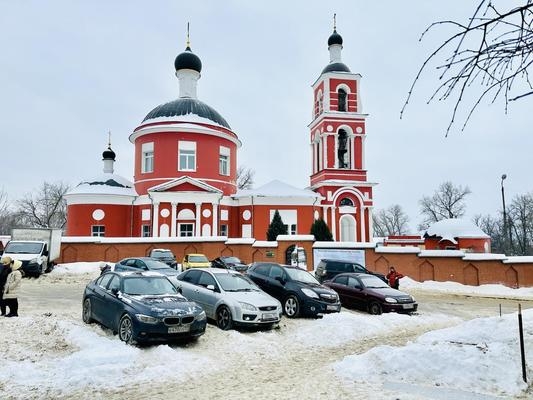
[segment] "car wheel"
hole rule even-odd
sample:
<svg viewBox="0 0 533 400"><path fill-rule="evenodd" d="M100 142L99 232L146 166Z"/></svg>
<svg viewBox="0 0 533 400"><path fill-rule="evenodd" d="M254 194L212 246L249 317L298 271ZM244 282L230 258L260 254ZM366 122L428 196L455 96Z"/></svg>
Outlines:
<svg viewBox="0 0 533 400"><path fill-rule="evenodd" d="M298 298L294 295L289 295L285 300L283 306L284 313L290 318L294 318L298 316L300 312L300 307Z"/></svg>
<svg viewBox="0 0 533 400"><path fill-rule="evenodd" d="M232 328L233 323L230 310L225 306L221 306L218 310L216 316L216 322L218 327L223 330L228 330Z"/></svg>
<svg viewBox="0 0 533 400"><path fill-rule="evenodd" d="M134 343L133 332L133 324L131 319L128 315L124 315L121 319L119 325L118 333L119 337L120 340L128 344L130 344Z"/></svg>
<svg viewBox="0 0 533 400"><path fill-rule="evenodd" d="M92 315L92 307L91 302L89 298L86 298L83 303L82 312L82 318L84 322L84 323L89 324L93 322Z"/></svg>
<svg viewBox="0 0 533 400"><path fill-rule="evenodd" d="M382 309L380 304L376 302L371 302L368 306L368 312L373 315L379 315L382 313Z"/></svg>

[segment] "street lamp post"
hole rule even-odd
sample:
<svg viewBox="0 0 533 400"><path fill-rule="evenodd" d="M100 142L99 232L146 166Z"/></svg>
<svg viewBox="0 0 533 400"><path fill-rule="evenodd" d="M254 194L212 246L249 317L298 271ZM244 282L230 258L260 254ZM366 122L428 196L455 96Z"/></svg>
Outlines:
<svg viewBox="0 0 533 400"><path fill-rule="evenodd" d="M508 176L504 173L501 177L501 191L502 195L503 215L504 239L505 240L507 235L508 235L509 241L509 250L512 251L512 233L510 227L509 225L508 227L508 222L506 213L505 196L504 185L504 181L507 177Z"/></svg>

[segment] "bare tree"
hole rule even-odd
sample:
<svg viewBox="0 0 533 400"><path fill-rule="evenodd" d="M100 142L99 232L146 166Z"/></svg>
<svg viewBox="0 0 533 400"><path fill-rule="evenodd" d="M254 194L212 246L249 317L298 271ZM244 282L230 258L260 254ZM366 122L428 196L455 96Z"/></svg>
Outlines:
<svg viewBox="0 0 533 400"><path fill-rule="evenodd" d="M479 84L482 88L480 94L476 94L463 123L463 131L474 111L485 98L491 103L503 95L505 102L505 113L508 108L508 103L533 94L532 86L529 76L533 61L533 0L524 0L521 6L510 9L507 1L501 8L495 5L496 0L480 0L472 16L464 23L448 20L443 20L432 23L422 34L420 40L431 30L436 27L451 26L455 31L426 58L413 81L399 118L401 118L411 98L415 86L430 63L436 62L440 71L439 84L428 102L453 99L453 111L446 132L446 137L455 122L460 105L465 99L469 88Z"/></svg>
<svg viewBox="0 0 533 400"><path fill-rule="evenodd" d="M42 187L31 193L26 194L23 198L17 201L17 208L16 212L19 224L22 226L48 228L63 228L66 222L66 202L63 196L69 190L69 186L63 183L52 183L44 182Z"/></svg>
<svg viewBox="0 0 533 400"><path fill-rule="evenodd" d="M481 215L479 214L474 216L473 221L482 231L491 237L491 252L496 253L507 253L507 250L505 246L506 242L506 236L503 227L503 219L500 215L500 218L495 218L490 215Z"/></svg>
<svg viewBox="0 0 533 400"><path fill-rule="evenodd" d="M239 166L236 173L237 184L237 188L240 189L249 189L253 188L255 171L251 169L244 166Z"/></svg>
<svg viewBox="0 0 533 400"><path fill-rule="evenodd" d="M420 207L420 213L424 216L424 220L419 227L421 229L425 229L431 224L443 219L454 218L461 218L465 213L466 206L465 201L466 196L471 193L470 189L466 186L454 186L452 182L447 181L442 183L431 197L425 196L419 201Z"/></svg>
<svg viewBox="0 0 533 400"><path fill-rule="evenodd" d="M9 201L8 196L3 187L0 191L0 235L7 235L11 233L11 229L14 227L15 221L15 215L11 208L11 205Z"/></svg>
<svg viewBox="0 0 533 400"><path fill-rule="evenodd" d="M508 209L508 214L512 236L512 243L511 254L522 255L529 255L533 253L533 194L527 194L525 195L519 195L514 198Z"/></svg>
<svg viewBox="0 0 533 400"><path fill-rule="evenodd" d="M373 214L373 222L374 232L376 236L383 237L394 235L402 235L408 233L408 223L409 219L407 215L403 210L400 205L393 205L386 209L382 209Z"/></svg>

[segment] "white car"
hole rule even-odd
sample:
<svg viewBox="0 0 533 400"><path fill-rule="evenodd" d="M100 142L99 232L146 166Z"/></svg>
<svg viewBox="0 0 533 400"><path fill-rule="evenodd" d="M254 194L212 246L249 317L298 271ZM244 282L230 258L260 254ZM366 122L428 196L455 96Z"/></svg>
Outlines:
<svg viewBox="0 0 533 400"><path fill-rule="evenodd" d="M236 271L216 268L192 268L178 275L178 288L186 298L201 305L210 320L214 320L220 329L227 330L236 325L271 328L280 322L282 314L282 307L280 302L263 291L247 277Z"/></svg>

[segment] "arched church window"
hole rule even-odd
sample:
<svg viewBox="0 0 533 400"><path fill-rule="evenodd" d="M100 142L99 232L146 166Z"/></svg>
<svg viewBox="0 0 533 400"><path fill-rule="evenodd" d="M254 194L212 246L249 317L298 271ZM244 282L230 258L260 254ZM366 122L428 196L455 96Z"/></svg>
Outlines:
<svg viewBox="0 0 533 400"><path fill-rule="evenodd" d="M347 134L345 130L341 129L338 134L338 147L337 151L338 159L338 168L346 168L348 167L348 163L346 162L347 144L347 138L348 140Z"/></svg>
<svg viewBox="0 0 533 400"><path fill-rule="evenodd" d="M341 199L339 204L341 205L339 206L349 206L353 207L354 206L353 202L350 198L344 197L346 198Z"/></svg>
<svg viewBox="0 0 533 400"><path fill-rule="evenodd" d="M341 88L341 89L338 90L338 111L343 111L343 112L347 111L347 94L345 90Z"/></svg>

